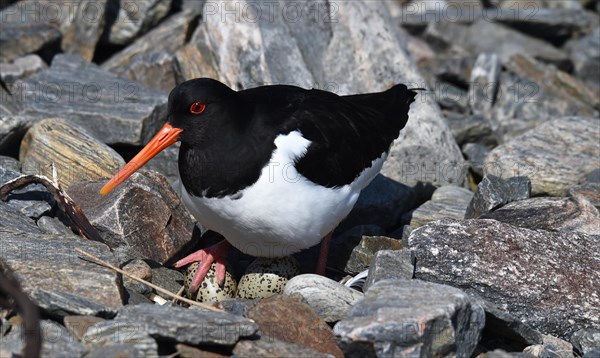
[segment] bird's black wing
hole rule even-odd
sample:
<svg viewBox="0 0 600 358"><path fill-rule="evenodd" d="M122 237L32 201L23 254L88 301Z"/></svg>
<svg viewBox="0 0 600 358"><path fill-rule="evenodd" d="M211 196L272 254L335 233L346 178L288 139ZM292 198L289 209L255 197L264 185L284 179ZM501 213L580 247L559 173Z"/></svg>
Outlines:
<svg viewBox="0 0 600 358"><path fill-rule="evenodd" d="M290 130L298 128L306 140L311 141L307 153L296 161L296 170L306 178L318 184L328 187L339 187L353 182L363 170L371 166L373 161L389 150L390 145L407 123L409 107L414 100L416 92L408 90L406 86L399 84L384 92L347 96L340 96L327 92L316 90L307 91L306 96L297 106L296 110L282 126Z"/></svg>

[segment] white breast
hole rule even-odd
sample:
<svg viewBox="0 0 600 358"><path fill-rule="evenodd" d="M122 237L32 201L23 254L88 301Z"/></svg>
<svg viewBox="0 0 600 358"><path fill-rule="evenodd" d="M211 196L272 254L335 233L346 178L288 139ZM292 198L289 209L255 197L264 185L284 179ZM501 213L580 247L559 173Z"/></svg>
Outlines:
<svg viewBox="0 0 600 358"><path fill-rule="evenodd" d="M268 165L263 168L257 182L234 195L222 198L203 198L190 195L179 181L174 184L175 190L179 192L183 202L198 221L207 228L220 233L234 246L244 253L259 257L282 257L316 245L324 236L335 228L342 219L346 217L356 202L360 192L375 176L380 170L386 157L386 152L372 163L371 167L364 170L358 178L351 184L336 188L328 188L315 184L298 173L293 165L295 160L305 154L310 142L302 136L300 132L295 131L285 135L278 136L275 141L276 148Z"/></svg>

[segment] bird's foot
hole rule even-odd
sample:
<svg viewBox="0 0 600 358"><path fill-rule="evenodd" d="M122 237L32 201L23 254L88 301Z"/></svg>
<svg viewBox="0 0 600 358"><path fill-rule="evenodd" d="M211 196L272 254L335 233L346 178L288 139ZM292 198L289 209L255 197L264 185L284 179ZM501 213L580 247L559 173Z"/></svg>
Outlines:
<svg viewBox="0 0 600 358"><path fill-rule="evenodd" d="M316 273L325 277L327 258L328 260L328 255L329 249L331 242L333 231L326 235L323 239L321 243L320 251L317 263Z"/></svg>
<svg viewBox="0 0 600 358"><path fill-rule="evenodd" d="M176 262L174 266L178 268L194 262L198 262L199 266L194 276L188 289L193 293L197 291L202 281L205 277L214 261L216 264L216 275L217 283L220 287L224 281L226 272L226 260L231 244L224 239L216 244L204 249L199 250L187 256Z"/></svg>

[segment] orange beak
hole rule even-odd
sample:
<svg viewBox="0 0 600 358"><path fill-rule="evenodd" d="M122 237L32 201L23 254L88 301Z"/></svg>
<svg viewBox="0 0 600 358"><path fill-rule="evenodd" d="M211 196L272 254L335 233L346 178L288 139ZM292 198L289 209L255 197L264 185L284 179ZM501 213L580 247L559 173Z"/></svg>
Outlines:
<svg viewBox="0 0 600 358"><path fill-rule="evenodd" d="M184 130L173 127L167 122L142 150L117 173L110 180L100 191L100 195L106 195L144 165L151 159L164 149L173 144L178 140L180 133Z"/></svg>

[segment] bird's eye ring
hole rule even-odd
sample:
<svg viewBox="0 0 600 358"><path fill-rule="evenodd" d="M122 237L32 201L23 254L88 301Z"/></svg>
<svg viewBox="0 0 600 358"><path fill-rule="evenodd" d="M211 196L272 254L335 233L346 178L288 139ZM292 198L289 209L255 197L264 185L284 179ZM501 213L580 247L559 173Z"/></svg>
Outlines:
<svg viewBox="0 0 600 358"><path fill-rule="evenodd" d="M195 114L200 114L205 111L206 106L205 104L199 101L192 103L192 105L190 107L190 113Z"/></svg>

